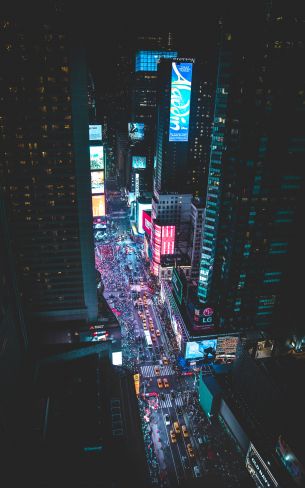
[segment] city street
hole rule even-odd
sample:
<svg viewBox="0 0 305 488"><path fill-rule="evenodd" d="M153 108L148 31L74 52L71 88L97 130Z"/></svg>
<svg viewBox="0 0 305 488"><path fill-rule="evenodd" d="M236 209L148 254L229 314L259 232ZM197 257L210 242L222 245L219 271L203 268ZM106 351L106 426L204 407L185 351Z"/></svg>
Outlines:
<svg viewBox="0 0 305 488"><path fill-rule="evenodd" d="M158 486L188 486L188 482L194 478L221 477L228 488L237 486L245 471L244 465L235 442L217 418L212 424L205 416L198 402L197 376L182 376L177 362L178 350L171 328L161 316L165 317L159 299L159 289L150 273L143 255L143 244L134 242L130 237L130 223L124 214L120 217L110 220L113 224L108 224L107 243L96 242L96 267L100 271L105 289L104 296L118 319L122 328L123 367L128 368L133 374L140 373L140 384L139 405L143 420L143 432L152 481ZM209 365L204 365L203 374L212 374Z"/></svg>

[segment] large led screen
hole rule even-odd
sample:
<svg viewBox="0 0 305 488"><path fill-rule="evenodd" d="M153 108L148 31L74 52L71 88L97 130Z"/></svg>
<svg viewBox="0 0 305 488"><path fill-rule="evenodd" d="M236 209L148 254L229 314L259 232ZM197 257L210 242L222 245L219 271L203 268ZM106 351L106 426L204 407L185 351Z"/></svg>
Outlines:
<svg viewBox="0 0 305 488"><path fill-rule="evenodd" d="M104 155L103 146L90 146L90 166L91 170L105 169L104 168Z"/></svg>
<svg viewBox="0 0 305 488"><path fill-rule="evenodd" d="M211 358L215 357L217 343L217 339L205 339L207 340L197 341L187 342L186 346L185 359L198 359Z"/></svg>
<svg viewBox="0 0 305 488"><path fill-rule="evenodd" d="M132 156L132 168L137 169L145 169L146 167L146 157L144 156Z"/></svg>
<svg viewBox="0 0 305 488"><path fill-rule="evenodd" d="M92 141L102 141L102 125L89 125L89 140Z"/></svg>
<svg viewBox="0 0 305 488"><path fill-rule="evenodd" d="M132 140L143 140L144 138L144 123L128 123L128 128L129 138Z"/></svg>
<svg viewBox="0 0 305 488"><path fill-rule="evenodd" d="M94 171L92 172L91 173L91 186L92 194L99 193L104 193L104 171Z"/></svg>
<svg viewBox="0 0 305 488"><path fill-rule="evenodd" d="M105 216L105 195L93 195L92 198L92 205L93 217L100 217Z"/></svg>
<svg viewBox="0 0 305 488"><path fill-rule="evenodd" d="M189 62L173 62L172 65L171 91L170 114L169 142L184 142L188 141L190 110L191 91L192 73L193 64Z"/></svg>
<svg viewBox="0 0 305 488"><path fill-rule="evenodd" d="M175 51L150 51L146 50L144 51L139 51L136 53L135 64L135 72L142 71L157 71L158 65L160 58L175 58L179 54Z"/></svg>

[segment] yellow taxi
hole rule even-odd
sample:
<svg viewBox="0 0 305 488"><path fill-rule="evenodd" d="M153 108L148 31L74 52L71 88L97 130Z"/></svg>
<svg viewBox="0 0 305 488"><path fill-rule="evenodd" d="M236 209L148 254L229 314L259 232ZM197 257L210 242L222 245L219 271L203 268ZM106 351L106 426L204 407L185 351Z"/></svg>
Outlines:
<svg viewBox="0 0 305 488"><path fill-rule="evenodd" d="M173 423L173 427L176 434L180 434L181 430L180 432L180 427L178 421L176 421Z"/></svg>
<svg viewBox="0 0 305 488"><path fill-rule="evenodd" d="M163 378L163 383L165 388L169 388L169 383L167 379L168 378Z"/></svg>
<svg viewBox="0 0 305 488"><path fill-rule="evenodd" d="M153 334L151 334L151 338L153 342L156 342L156 336Z"/></svg>
<svg viewBox="0 0 305 488"><path fill-rule="evenodd" d="M185 438L189 437L189 434L185 425L182 425L181 427L182 433Z"/></svg>
<svg viewBox="0 0 305 488"><path fill-rule="evenodd" d="M168 365L169 363L168 359L166 359L168 358L164 356L163 358L162 356L162 361L164 365Z"/></svg>
<svg viewBox="0 0 305 488"><path fill-rule="evenodd" d="M158 378L157 380L157 384L160 389L163 388L163 383L161 379L162 378Z"/></svg>
<svg viewBox="0 0 305 488"><path fill-rule="evenodd" d="M156 330L156 336L159 337L160 337L160 332L157 328Z"/></svg>
<svg viewBox="0 0 305 488"><path fill-rule="evenodd" d="M170 435L171 441L172 443L176 443L177 441L176 436L173 430L170 430Z"/></svg>
<svg viewBox="0 0 305 488"><path fill-rule="evenodd" d="M192 446L189 442L186 447L190 458L194 458L195 457Z"/></svg>

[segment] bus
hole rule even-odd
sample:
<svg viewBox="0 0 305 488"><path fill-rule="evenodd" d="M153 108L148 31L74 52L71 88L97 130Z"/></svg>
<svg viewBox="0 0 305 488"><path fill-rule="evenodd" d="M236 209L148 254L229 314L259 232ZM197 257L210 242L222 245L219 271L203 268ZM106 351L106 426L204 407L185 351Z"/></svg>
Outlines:
<svg viewBox="0 0 305 488"><path fill-rule="evenodd" d="M152 340L150 334L148 330L144 330L145 337L147 346L148 348L152 348L153 346Z"/></svg>

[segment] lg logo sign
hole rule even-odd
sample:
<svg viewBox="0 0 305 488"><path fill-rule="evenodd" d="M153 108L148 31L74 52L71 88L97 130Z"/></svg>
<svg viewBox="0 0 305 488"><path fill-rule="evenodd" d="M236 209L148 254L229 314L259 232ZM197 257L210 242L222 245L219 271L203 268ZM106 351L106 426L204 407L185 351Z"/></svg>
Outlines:
<svg viewBox="0 0 305 488"><path fill-rule="evenodd" d="M206 317L211 317L209 316L213 315L214 311L213 308L209 307L208 306L205 310L204 308L203 315Z"/></svg>

